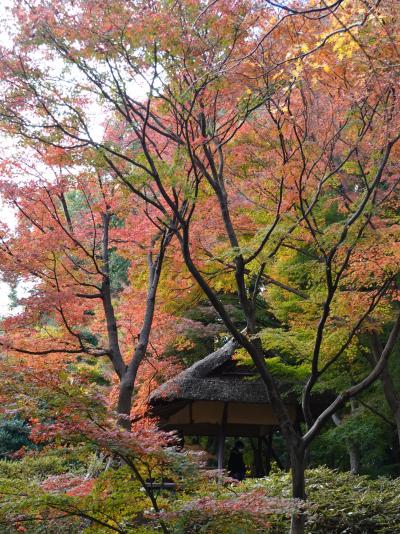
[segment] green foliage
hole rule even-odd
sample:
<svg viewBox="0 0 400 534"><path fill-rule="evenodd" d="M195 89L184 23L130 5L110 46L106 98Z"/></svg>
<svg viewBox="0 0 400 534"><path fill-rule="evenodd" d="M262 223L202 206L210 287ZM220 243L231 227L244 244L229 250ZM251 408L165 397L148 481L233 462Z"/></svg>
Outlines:
<svg viewBox="0 0 400 534"><path fill-rule="evenodd" d="M83 447L61 447L41 451L17 461L0 461L0 523L5 534L11 534L24 528L31 534L69 533L105 534L116 529L126 534L154 534L161 530L151 502L138 479L128 465L116 462L107 470L104 456L95 456ZM277 471L262 479L247 479L238 485L220 484L216 479L202 476L189 456L169 448L163 461L148 457L149 464L138 462L139 470L144 478L150 465L152 475L176 481L176 492L161 490L156 492L157 503L171 534L256 534L269 531L273 534L287 534L291 512L298 505L291 501L291 473ZM375 480L365 477L321 467L306 472L307 516L306 533L359 534L381 533L388 534L395 532L400 528L400 479L379 478ZM87 472L97 477L87 479ZM69 484L76 480L78 485Z"/></svg>
<svg viewBox="0 0 400 534"><path fill-rule="evenodd" d="M324 533L335 534L369 534L373 533L392 534L400 530L400 479L391 480L386 478L371 480L365 476L359 476L348 473L331 470L325 467L321 467L306 472L306 490L308 498L306 534L320 534ZM265 487L270 495L283 496L289 496L291 489L290 473L277 472L264 479L245 480L244 484L249 490L258 487ZM287 533L288 523L283 527L276 525L272 532L282 534Z"/></svg>
<svg viewBox="0 0 400 534"><path fill-rule="evenodd" d="M18 479L22 480L39 482L52 475L56 475L64 473L68 471L78 474L84 473L86 468L85 454L84 450L63 448L47 449L34 454L29 454L18 460L0 460L0 478L14 480Z"/></svg>
<svg viewBox="0 0 400 534"><path fill-rule="evenodd" d="M15 283L10 284L10 287L8 295L9 305L10 309L16 308L19 304L18 294L17 289L17 282L13 282Z"/></svg>
<svg viewBox="0 0 400 534"><path fill-rule="evenodd" d="M112 532L116 527L126 534L135 533L154 533L152 521L144 521L145 513L151 509L151 503L144 493L138 480L134 477L127 466L119 466L105 470L102 461L101 472L97 479L85 479L85 474L92 465L87 463L90 458L85 451L78 448L72 451L57 449L35 457L29 456L14 462L0 461L0 522L5 528L0 531L8 534L17 531L22 519L25 530L33 534L39 534L52 532L73 534L78 532L97 533ZM77 458L86 459L85 463L76 462Z"/></svg>
<svg viewBox="0 0 400 534"><path fill-rule="evenodd" d="M375 477L381 475L396 476L400 474L397 452L394 447L396 438L394 431L394 426L390 425L390 413L382 415L388 417L387 421L361 406L353 413L344 415L339 426L332 424L316 438L312 446L310 462L314 466L325 464L330 467L345 470L349 470L349 458L348 447L350 443L357 449L360 460L360 472ZM380 408L385 407L382 398Z"/></svg>
<svg viewBox="0 0 400 534"><path fill-rule="evenodd" d="M293 388L293 390L298 389L296 386L302 386L305 382L309 374L309 366L306 364L292 365L294 364L287 364L277 357L267 359L267 366L273 375L278 380L281 382L290 382Z"/></svg>
<svg viewBox="0 0 400 534"><path fill-rule="evenodd" d="M80 332L81 339L85 341L87 343L95 347L98 346L98 342L99 342L98 338L91 332L89 330L83 329Z"/></svg>
<svg viewBox="0 0 400 534"><path fill-rule="evenodd" d="M65 193L65 198L70 215L72 218L79 216L79 214L86 211L88 207L87 205L87 201L84 196L83 192L78 189L74 190L71 190Z"/></svg>
<svg viewBox="0 0 400 534"><path fill-rule="evenodd" d="M96 384L100 386L106 386L110 385L110 381L109 374L106 362L90 357L86 356L77 358L77 363L73 365L71 363L71 370L79 372L81 377L85 377L88 382Z"/></svg>
<svg viewBox="0 0 400 534"><path fill-rule="evenodd" d="M41 488L41 484L46 480L52 477L63 476L67 473L71 476L83 476L86 470L87 450L82 448L59 447L32 452L19 460L0 460L0 516L1 532L5 534L12 534L18 531L34 534L46 534L50 533L65 534L74 534L82 531L83 524L81 518L74 516L63 518L57 507L60 503L55 496L47 493Z"/></svg>
<svg viewBox="0 0 400 534"><path fill-rule="evenodd" d="M128 276L128 272L130 264L130 261L118 254L115 249L111 249L109 258L110 270L111 286L113 292L119 292L125 286L129 284Z"/></svg>
<svg viewBox="0 0 400 534"><path fill-rule="evenodd" d="M310 371L309 365L307 361L312 344L312 334L309 330L301 329L292 332L279 328L265 328L258 333L266 356L266 363L270 371L278 381L291 384L293 391L299 391L304 383ZM243 349L238 349L235 354L235 358L245 365L252 365L252 361L247 352Z"/></svg>
<svg viewBox="0 0 400 534"><path fill-rule="evenodd" d="M86 507L90 512L91 516L113 527L118 525L123 527L125 533L152 533L157 531L153 529L152 525L145 521L146 512L151 512L151 504L138 480L133 477L131 472L127 466L122 466L116 469L109 469L101 474L96 481L92 492L86 499ZM85 529L84 533L91 534L110 531L94 521Z"/></svg>
<svg viewBox="0 0 400 534"><path fill-rule="evenodd" d="M4 458L24 447L25 448L31 448L34 444L29 440L30 428L26 421L23 420L18 417L0 419L0 458Z"/></svg>
<svg viewBox="0 0 400 534"><path fill-rule="evenodd" d="M270 356L276 356L281 358L283 362L287 363L298 364L307 360L309 356L314 338L314 334L310 330L303 328L299 328L293 331L288 331L281 328L266 328L261 331L259 335L264 349Z"/></svg>

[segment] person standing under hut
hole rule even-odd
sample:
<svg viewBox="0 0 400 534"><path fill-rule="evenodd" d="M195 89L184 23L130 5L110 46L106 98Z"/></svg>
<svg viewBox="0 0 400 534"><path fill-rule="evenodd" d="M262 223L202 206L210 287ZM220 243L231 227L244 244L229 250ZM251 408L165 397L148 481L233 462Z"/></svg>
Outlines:
<svg viewBox="0 0 400 534"><path fill-rule="evenodd" d="M228 462L228 467L229 475L237 480L242 481L245 477L246 468L245 466L243 457L244 445L242 441L238 440L235 444L230 454Z"/></svg>

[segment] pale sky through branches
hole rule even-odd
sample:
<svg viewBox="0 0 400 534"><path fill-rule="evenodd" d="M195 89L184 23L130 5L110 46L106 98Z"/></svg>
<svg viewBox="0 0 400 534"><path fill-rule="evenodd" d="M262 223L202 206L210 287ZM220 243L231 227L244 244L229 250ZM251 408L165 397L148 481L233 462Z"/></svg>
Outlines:
<svg viewBox="0 0 400 534"><path fill-rule="evenodd" d="M0 0L0 18L3 28L0 44L2 47L10 45L10 38L6 31L4 31L6 24L10 19L10 11L12 4L12 0ZM8 284L1 280L0 281L0 317L1 317L10 313L10 297L9 299L10 288ZM6 206L2 203L0 197L0 223L2 223L12 227L15 219L12 209ZM10 149L9 139L2 139L1 133L0 138L2 141L1 146L0 159L7 157L7 153ZM18 289L18 296L21 297L24 295L24 289L22 287Z"/></svg>
<svg viewBox="0 0 400 534"><path fill-rule="evenodd" d="M9 293L10 289L8 285L2 281L0 281L0 317L5 315L9 310L9 303L10 305L9 297ZM12 210L0 203L0 222L9 225L13 223L14 217Z"/></svg>
<svg viewBox="0 0 400 534"><path fill-rule="evenodd" d="M9 298L8 296L10 289L8 285L1 281L0 282L0 317L7 313L9 309ZM13 216L12 212L0 203L0 223L8 223ZM3 20L7 15L7 10L11 5L11 0L0 0L0 20ZM1 43L2 46L6 45L7 35L3 33ZM0 153L0 159L2 156Z"/></svg>
<svg viewBox="0 0 400 534"><path fill-rule="evenodd" d="M5 30L2 34L0 46L7 47L11 46L12 40L10 34L12 30L11 19L11 14L12 0L0 0L0 20ZM103 124L104 118L101 113L101 109L94 104L91 111L91 134L94 139L102 138L104 130ZM11 313L10 304L11 304L9 296L11 287L0 279L0 317ZM3 204L0 196L0 222L9 227L13 227L15 218L12 209ZM1 144L0 161L5 158L13 149L13 142L0 133ZM22 297L26 294L29 284L20 284L17 289L17 293L18 297ZM60 65L53 65L53 68L57 70Z"/></svg>

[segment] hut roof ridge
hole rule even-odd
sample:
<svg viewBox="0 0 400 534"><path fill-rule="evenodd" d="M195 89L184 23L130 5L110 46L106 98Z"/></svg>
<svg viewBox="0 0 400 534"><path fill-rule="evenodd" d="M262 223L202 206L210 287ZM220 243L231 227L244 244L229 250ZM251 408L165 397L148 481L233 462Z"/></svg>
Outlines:
<svg viewBox="0 0 400 534"><path fill-rule="evenodd" d="M150 404L154 404L171 396L178 397L185 392L192 388L195 382L202 381L206 378L214 371L230 360L238 344L234 339L230 339L221 347L202 359L192 365L160 386L150 394L149 400Z"/></svg>

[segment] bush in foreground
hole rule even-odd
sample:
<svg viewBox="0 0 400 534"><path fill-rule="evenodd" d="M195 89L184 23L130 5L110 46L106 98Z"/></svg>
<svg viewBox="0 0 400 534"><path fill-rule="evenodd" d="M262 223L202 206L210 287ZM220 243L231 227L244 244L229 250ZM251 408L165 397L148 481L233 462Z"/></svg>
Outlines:
<svg viewBox="0 0 400 534"><path fill-rule="evenodd" d="M102 469L92 477L87 478L89 464L85 465L83 450L73 449L63 459L56 455L62 451L49 450L18 460L0 462L0 524L3 532L58 533L103 533L115 531L125 534L152 533L160 532L160 518L169 534L257 534L263 532L274 534L284 534L288 532L291 513L299 504L290 499L290 473L274 472L268 477L248 480L236 485L228 479L221 485L211 472L178 473L171 463L169 475L176 481L176 491L159 491L157 497L160 512L155 511L148 497L126 465L115 464L107 470ZM340 534L392 534L400 531L400 479L381 478L372 480L365 476L357 476L321 467L307 471L307 476L306 533L311 534L323 533ZM182 454L173 453L173 458L184 460Z"/></svg>
<svg viewBox="0 0 400 534"><path fill-rule="evenodd" d="M307 471L307 521L306 532L310 534L319 534L327 532L331 534L372 534L376 533L389 534L400 531L400 478L395 479L381 478L372 480L365 476L352 475L348 472L341 472L321 467ZM281 472L275 472L269 477L262 479L248 479L244 484L247 490L263 487L269 495L274 496L286 497L290 495L290 476ZM276 524L272 531L280 534L287 531L287 527Z"/></svg>

